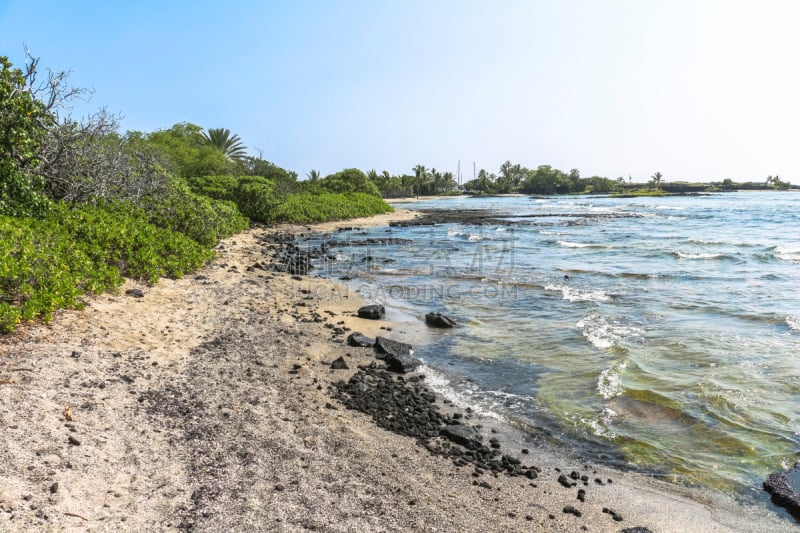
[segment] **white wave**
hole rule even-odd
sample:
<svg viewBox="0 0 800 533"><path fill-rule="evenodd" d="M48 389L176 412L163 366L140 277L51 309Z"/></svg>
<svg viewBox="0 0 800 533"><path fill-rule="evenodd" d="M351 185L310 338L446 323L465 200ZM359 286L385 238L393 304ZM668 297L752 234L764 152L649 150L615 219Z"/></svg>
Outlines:
<svg viewBox="0 0 800 533"><path fill-rule="evenodd" d="M458 236L464 235L464 232L462 232L455 228L456 227L452 227L448 229L448 233L447 233L449 237Z"/></svg>
<svg viewBox="0 0 800 533"><path fill-rule="evenodd" d="M490 407L483 404L475 398L473 394L466 390L458 390L453 386L447 376L424 364L419 367L418 371L425 376L425 384L431 390L449 400L457 407L463 409L470 407L477 415L500 420L505 419Z"/></svg>
<svg viewBox="0 0 800 533"><path fill-rule="evenodd" d="M594 435L607 438L612 440L616 438L616 433L609 431L607 426L611 424L617 415L615 411L609 408L604 408L597 416L597 418L589 421L588 422L584 421L591 429Z"/></svg>
<svg viewBox="0 0 800 533"><path fill-rule="evenodd" d="M728 243L719 241L699 239L697 238L689 238L686 242L691 244L706 245L724 245Z"/></svg>
<svg viewBox="0 0 800 533"><path fill-rule="evenodd" d="M773 253L775 258L786 261L796 262L800 262L800 245L781 245L776 247Z"/></svg>
<svg viewBox="0 0 800 533"><path fill-rule="evenodd" d="M568 233L564 232L553 231L539 230L539 234L541 235L548 236L557 236L568 235Z"/></svg>
<svg viewBox="0 0 800 533"><path fill-rule="evenodd" d="M642 331L638 327L624 323L617 319L596 312L592 312L583 317L576 325L577 328L581 329L585 338L595 347L602 350L606 350L623 341L633 341L641 338Z"/></svg>
<svg viewBox="0 0 800 533"><path fill-rule="evenodd" d="M484 236L479 234L474 234L474 233L469 235L468 240L472 242L475 242L480 241L484 239Z"/></svg>
<svg viewBox="0 0 800 533"><path fill-rule="evenodd" d="M550 291L559 291L563 294L563 299L573 302L607 302L612 300L612 296L600 290L583 290L560 284L550 284L545 285L544 289Z"/></svg>
<svg viewBox="0 0 800 533"><path fill-rule="evenodd" d="M580 243L569 241L564 241L560 240L555 242L560 246L568 248L595 248L599 249L604 248L614 248L609 245L596 244L592 243Z"/></svg>
<svg viewBox="0 0 800 533"><path fill-rule="evenodd" d="M786 317L786 322L790 329L796 331L800 331L800 316L796 315L791 315Z"/></svg>
<svg viewBox="0 0 800 533"><path fill-rule="evenodd" d="M556 244L563 247L572 248L587 248L592 246L594 245L568 241L564 241L558 240L560 241L556 241Z"/></svg>
<svg viewBox="0 0 800 533"><path fill-rule="evenodd" d="M498 227L497 229L496 227L496 232L503 232L507 231L507 228L503 227Z"/></svg>
<svg viewBox="0 0 800 533"><path fill-rule="evenodd" d="M618 396L622 394L624 389L621 383L621 372L626 368L626 364L623 362L602 371L598 377L597 388L598 393L605 399L610 399Z"/></svg>
<svg viewBox="0 0 800 533"><path fill-rule="evenodd" d="M673 253L677 258L681 259L702 260L708 260L721 258L725 256L725 254L717 253L696 253L682 252L678 251Z"/></svg>

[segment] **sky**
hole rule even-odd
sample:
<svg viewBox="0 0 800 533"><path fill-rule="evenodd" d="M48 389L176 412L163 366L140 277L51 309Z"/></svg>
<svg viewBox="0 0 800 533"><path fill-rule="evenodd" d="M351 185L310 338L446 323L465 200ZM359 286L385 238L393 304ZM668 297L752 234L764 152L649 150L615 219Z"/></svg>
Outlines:
<svg viewBox="0 0 800 533"><path fill-rule="evenodd" d="M94 90L89 102L77 102L71 112L77 117L104 107L123 116L122 130L154 131L187 121L208 128L224 127L239 135L251 153L305 176L313 168L325 175L349 167L410 174L416 164L456 173L459 165L465 180L472 178L473 166L495 172L506 159L532 168L545 163L566 171L577 167L583 176L625 177L644 182L658 170L666 181L764 180L770 174L800 185L800 30L800 2L789 0L492 0L400 0L168 1L0 0L0 53L21 66L26 46L50 70L71 70L71 84Z"/></svg>

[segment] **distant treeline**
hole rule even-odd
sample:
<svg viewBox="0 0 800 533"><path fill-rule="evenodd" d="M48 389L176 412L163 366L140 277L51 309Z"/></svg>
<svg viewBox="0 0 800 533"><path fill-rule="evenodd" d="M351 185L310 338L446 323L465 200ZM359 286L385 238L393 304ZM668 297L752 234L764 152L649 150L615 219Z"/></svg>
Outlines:
<svg viewBox="0 0 800 533"><path fill-rule="evenodd" d="M434 168L429 169L422 165L415 166L411 174L391 175L386 171L379 173L373 170L367 172L367 176L377 187L384 198L404 197L424 195L476 194L480 195L517 193L541 195L587 193L618 194L673 194L741 190L784 190L792 187L790 183L782 180L777 176L769 176L764 182L735 182L730 179L710 183L666 182L660 172L654 173L646 183L633 182L631 178L619 177L615 179L600 176L582 177L578 169L571 169L568 173L545 164L531 169L506 160L496 173L481 169L475 178L460 185L452 172L439 172Z"/></svg>

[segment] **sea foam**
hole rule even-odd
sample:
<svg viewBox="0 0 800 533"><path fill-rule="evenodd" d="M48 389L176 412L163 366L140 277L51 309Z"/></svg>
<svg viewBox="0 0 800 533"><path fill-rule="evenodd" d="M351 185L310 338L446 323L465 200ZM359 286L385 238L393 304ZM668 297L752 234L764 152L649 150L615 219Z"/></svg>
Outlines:
<svg viewBox="0 0 800 533"><path fill-rule="evenodd" d="M573 302L607 302L612 300L611 295L599 290L584 290L575 288L562 284L550 284L545 285L544 289L550 291L557 291L562 293L563 299Z"/></svg>

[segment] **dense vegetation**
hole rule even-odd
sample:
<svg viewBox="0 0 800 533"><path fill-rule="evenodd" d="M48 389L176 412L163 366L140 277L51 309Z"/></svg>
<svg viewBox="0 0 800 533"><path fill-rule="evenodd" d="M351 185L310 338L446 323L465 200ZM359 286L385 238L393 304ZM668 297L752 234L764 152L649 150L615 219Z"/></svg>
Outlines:
<svg viewBox="0 0 800 533"><path fill-rule="evenodd" d="M286 222L305 223L372 215L392 210L382 199L376 185L355 168L312 181L297 181L297 175L259 157L249 157L240 138L225 128L205 128L186 122L153 132L120 132L117 117L101 111L81 121L59 117L71 100L85 92L68 86L66 73L49 73L47 80L37 80L37 60L29 56L23 69L14 68L7 58L0 56L0 332L10 332L22 321L38 318L48 320L56 309L82 307L81 295L117 288L126 276L154 283L162 276L181 277L213 257L212 248L219 240L247 228L251 222L272 223Z"/></svg>

